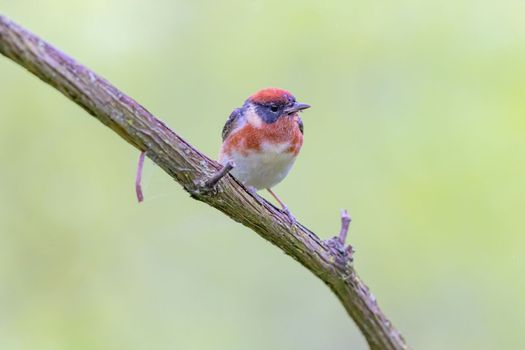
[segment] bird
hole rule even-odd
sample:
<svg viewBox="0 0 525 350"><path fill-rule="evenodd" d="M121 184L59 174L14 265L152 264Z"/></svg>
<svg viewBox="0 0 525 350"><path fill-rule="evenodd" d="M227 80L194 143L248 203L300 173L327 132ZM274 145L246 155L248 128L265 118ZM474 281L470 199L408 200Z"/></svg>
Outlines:
<svg viewBox="0 0 525 350"><path fill-rule="evenodd" d="M238 180L243 183L252 194L261 189L266 189L275 199L291 220L295 221L289 209L279 197L271 189L283 180L291 169L302 147L304 130L303 123L299 113L311 105L297 102L295 97L288 91L278 88L262 88L247 98L242 106L233 110L222 129L222 144L220 149L218 161L224 166L230 163L234 165L230 173Z"/></svg>

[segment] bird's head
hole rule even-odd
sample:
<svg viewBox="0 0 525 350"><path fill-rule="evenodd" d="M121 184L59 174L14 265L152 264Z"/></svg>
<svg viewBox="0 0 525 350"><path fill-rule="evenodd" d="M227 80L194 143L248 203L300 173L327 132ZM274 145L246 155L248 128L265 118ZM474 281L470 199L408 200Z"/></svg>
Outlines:
<svg viewBox="0 0 525 350"><path fill-rule="evenodd" d="M310 107L310 105L297 102L294 96L289 92L285 90L277 88L266 88L258 91L247 99L243 107L251 109L261 118L263 122L270 124L276 122L280 117L292 115Z"/></svg>

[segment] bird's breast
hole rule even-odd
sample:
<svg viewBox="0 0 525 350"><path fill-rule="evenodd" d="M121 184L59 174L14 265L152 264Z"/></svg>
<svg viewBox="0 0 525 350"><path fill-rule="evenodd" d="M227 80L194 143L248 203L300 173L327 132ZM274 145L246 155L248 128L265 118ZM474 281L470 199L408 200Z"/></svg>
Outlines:
<svg viewBox="0 0 525 350"><path fill-rule="evenodd" d="M222 147L219 160L223 165L228 161L233 161L235 166L231 173L244 183L257 189L270 188L283 180L290 170L303 143L303 136L294 117L290 116L271 124L263 124L259 126L247 123L226 138Z"/></svg>
<svg viewBox="0 0 525 350"><path fill-rule="evenodd" d="M222 152L229 153L235 151L246 155L252 152L259 152L272 154L291 153L296 156L302 147L303 137L295 117L284 117L271 124L265 124L258 126L248 123L242 127L225 140Z"/></svg>

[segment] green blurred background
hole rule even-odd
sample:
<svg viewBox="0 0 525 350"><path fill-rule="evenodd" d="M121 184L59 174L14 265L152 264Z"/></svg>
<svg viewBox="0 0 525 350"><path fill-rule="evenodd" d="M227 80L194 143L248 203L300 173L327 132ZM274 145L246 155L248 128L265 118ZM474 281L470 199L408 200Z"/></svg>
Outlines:
<svg viewBox="0 0 525 350"><path fill-rule="evenodd" d="M525 26L523 1L405 1L142 1L0 0L0 11L96 71L136 99L206 154L215 157L220 144L220 131L229 112L257 89L268 86L284 87L314 107L303 114L306 144L292 172L276 190L302 222L327 239L339 230L339 209L348 208L353 220L349 239L356 249L355 265L386 313L415 349L525 349L525 199ZM252 232L209 207L192 199L151 161L146 163L144 179L145 203L137 205L133 185L138 152L81 109L13 63L0 56L0 350L29 349L366 349L364 340L331 291L304 268Z"/></svg>

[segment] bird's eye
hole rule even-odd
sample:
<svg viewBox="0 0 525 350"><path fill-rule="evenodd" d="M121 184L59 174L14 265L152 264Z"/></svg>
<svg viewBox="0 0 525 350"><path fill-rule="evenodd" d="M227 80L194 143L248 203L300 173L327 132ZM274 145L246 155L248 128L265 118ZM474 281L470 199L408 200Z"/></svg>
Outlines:
<svg viewBox="0 0 525 350"><path fill-rule="evenodd" d="M277 112L279 108L277 107L279 106L273 105L271 107L270 105L270 110L273 112Z"/></svg>

